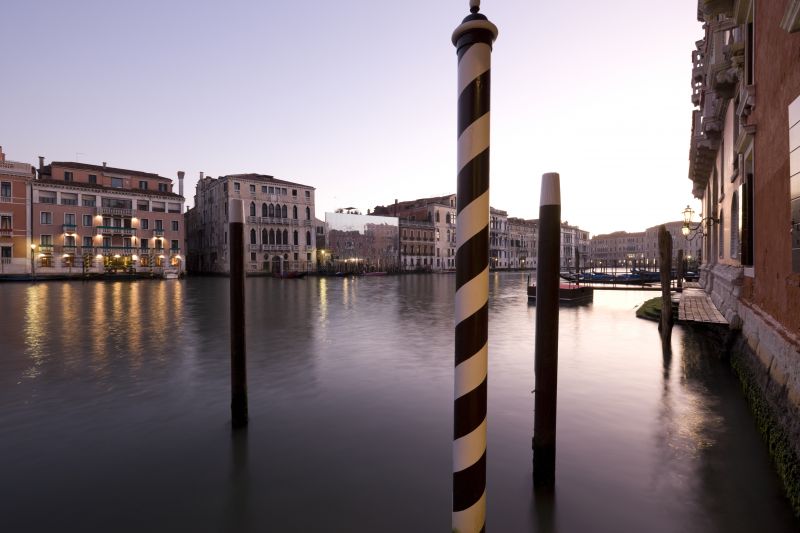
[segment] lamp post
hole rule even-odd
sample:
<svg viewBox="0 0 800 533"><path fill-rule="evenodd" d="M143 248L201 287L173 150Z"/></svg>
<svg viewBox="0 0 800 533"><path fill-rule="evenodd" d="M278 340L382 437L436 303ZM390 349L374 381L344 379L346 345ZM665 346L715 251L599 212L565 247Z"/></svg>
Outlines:
<svg viewBox="0 0 800 533"><path fill-rule="evenodd" d="M687 241L691 241L696 237L703 234L702 226L704 222L707 222L709 227L713 225L714 223L719 224L719 219L712 216L704 217L696 224L692 224L692 219L695 212L688 204L683 211L684 224L681 229L681 233L685 237Z"/></svg>

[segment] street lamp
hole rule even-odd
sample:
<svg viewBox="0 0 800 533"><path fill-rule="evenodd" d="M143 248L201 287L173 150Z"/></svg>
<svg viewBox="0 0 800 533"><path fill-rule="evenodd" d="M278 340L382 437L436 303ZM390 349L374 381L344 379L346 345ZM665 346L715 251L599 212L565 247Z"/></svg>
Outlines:
<svg viewBox="0 0 800 533"><path fill-rule="evenodd" d="M698 235L703 235L702 227L703 223L707 221L709 226L713 225L715 223L719 224L719 219L712 216L702 218L696 225L692 223L692 218L694 214L694 211L688 204L683 211L684 224L681 229L683 236L689 241L693 240Z"/></svg>

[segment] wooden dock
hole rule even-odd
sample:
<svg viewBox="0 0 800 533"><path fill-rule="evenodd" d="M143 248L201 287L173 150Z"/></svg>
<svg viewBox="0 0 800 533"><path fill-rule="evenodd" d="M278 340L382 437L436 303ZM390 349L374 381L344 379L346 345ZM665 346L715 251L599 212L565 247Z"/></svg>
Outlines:
<svg viewBox="0 0 800 533"><path fill-rule="evenodd" d="M690 283L685 285L680 297L679 304L678 321L688 323L721 324L727 326L728 322L716 307L710 297L695 283Z"/></svg>

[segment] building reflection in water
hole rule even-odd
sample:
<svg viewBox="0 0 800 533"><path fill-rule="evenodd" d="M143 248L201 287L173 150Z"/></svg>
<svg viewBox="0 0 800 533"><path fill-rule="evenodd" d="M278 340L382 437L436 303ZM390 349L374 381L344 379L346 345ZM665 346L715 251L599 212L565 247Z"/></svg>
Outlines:
<svg viewBox="0 0 800 533"><path fill-rule="evenodd" d="M49 354L45 349L48 324L45 318L45 314L50 296L48 284L40 283L29 286L26 291L25 322L25 334L26 352L31 361L31 366L22 374L26 378L34 379L40 375L40 368Z"/></svg>

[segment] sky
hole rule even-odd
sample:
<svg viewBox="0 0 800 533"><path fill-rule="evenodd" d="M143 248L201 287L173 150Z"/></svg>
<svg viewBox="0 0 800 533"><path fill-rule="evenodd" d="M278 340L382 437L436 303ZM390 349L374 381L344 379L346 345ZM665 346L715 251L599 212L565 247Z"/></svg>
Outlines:
<svg viewBox="0 0 800 533"><path fill-rule="evenodd" d="M9 160L36 163L40 155L51 161L78 161L152 172L174 178L178 170L186 171L185 196L190 207L200 170L213 177L253 171L316 187L316 216L343 206L365 210L395 201L456 193L456 53L449 37L468 11L468 0L386 2L373 0L309 1L56 1L4 0L0 36L0 143ZM554 171L561 174L562 219L596 234L619 230L634 231L679 218L687 202L699 212L688 177L688 154L691 124L691 52L702 33L695 0L589 0L566 2L483 0L481 10L500 30L492 55L491 150L491 205L519 218L537 218L541 174Z"/></svg>

